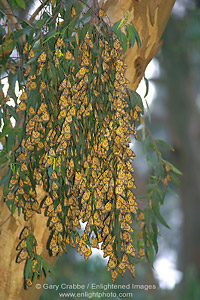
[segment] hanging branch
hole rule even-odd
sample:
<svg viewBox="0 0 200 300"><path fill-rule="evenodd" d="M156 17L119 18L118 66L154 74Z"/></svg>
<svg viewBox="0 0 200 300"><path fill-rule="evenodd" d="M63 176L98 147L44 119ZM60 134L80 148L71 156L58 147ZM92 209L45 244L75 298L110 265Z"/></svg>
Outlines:
<svg viewBox="0 0 200 300"><path fill-rule="evenodd" d="M32 15L30 19L29 18L29 22L31 25L38 14L43 8L50 0L47 0L43 2L35 11Z"/></svg>

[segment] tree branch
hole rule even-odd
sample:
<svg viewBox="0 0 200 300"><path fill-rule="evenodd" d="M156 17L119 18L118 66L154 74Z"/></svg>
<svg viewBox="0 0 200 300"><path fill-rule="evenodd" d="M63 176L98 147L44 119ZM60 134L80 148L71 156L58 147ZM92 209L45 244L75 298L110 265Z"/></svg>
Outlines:
<svg viewBox="0 0 200 300"><path fill-rule="evenodd" d="M20 29L20 27L19 23L17 19L14 15L12 10L10 6L6 0L1 0L2 5L5 7L6 14L8 19L10 19L13 26L14 25L18 31Z"/></svg>
<svg viewBox="0 0 200 300"><path fill-rule="evenodd" d="M41 4L35 11L32 15L30 19L29 18L29 22L31 25L38 14L43 8L50 0L47 0Z"/></svg>

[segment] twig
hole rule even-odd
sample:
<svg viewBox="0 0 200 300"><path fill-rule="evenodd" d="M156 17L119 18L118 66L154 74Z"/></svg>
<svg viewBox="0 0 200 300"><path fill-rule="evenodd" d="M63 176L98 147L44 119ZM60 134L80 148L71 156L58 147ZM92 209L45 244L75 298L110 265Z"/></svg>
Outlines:
<svg viewBox="0 0 200 300"><path fill-rule="evenodd" d="M5 224L12 215L11 213L0 225L0 227Z"/></svg>
<svg viewBox="0 0 200 300"><path fill-rule="evenodd" d="M89 8L91 8L88 4L81 0L79 0L80 2L84 4Z"/></svg>

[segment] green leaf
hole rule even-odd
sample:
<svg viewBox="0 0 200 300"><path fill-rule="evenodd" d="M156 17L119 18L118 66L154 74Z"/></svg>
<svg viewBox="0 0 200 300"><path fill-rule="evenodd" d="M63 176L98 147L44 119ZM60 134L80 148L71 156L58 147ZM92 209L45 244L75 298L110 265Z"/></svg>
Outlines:
<svg viewBox="0 0 200 300"><path fill-rule="evenodd" d="M60 34L60 32L55 32L49 36L48 34L48 38L43 42L45 43L55 36Z"/></svg>
<svg viewBox="0 0 200 300"><path fill-rule="evenodd" d="M35 27L40 27L45 24L45 23L47 19L48 18L43 18L39 20L35 23Z"/></svg>
<svg viewBox="0 0 200 300"><path fill-rule="evenodd" d="M179 187L180 185L180 181L176 175L171 172L170 171L170 176L172 181Z"/></svg>
<svg viewBox="0 0 200 300"><path fill-rule="evenodd" d="M136 92L129 89L128 90L130 98L131 104L134 110L136 104L141 108L142 112L143 115L144 113L144 109L142 100L139 94Z"/></svg>
<svg viewBox="0 0 200 300"><path fill-rule="evenodd" d="M7 106L9 114L11 115L9 116L13 116L17 122L19 119L19 115L17 114L16 109L12 106Z"/></svg>
<svg viewBox="0 0 200 300"><path fill-rule="evenodd" d="M30 278L32 278L33 273L32 266L33 268L33 263L32 259L28 258L25 266L25 272L24 270L25 274L25 279Z"/></svg>
<svg viewBox="0 0 200 300"><path fill-rule="evenodd" d="M163 162L167 164L172 168L173 172L179 175L183 175L183 173L179 170L171 163L163 159Z"/></svg>
<svg viewBox="0 0 200 300"><path fill-rule="evenodd" d="M155 139L155 141L159 148L160 147L164 149L173 151L174 150L171 145L170 145L164 141L159 139Z"/></svg>
<svg viewBox="0 0 200 300"><path fill-rule="evenodd" d="M128 39L125 33L121 31L120 24L123 21L121 20L117 22L112 26L111 30L112 29L114 31L118 38L121 43L122 47L123 47L124 53L126 52L127 48Z"/></svg>
<svg viewBox="0 0 200 300"><path fill-rule="evenodd" d="M33 234L29 234L26 239L27 246L27 250L30 256L32 256L34 246L33 245Z"/></svg>
<svg viewBox="0 0 200 300"><path fill-rule="evenodd" d="M117 31L119 29L125 20L125 18L123 18L120 22L117 28Z"/></svg>
<svg viewBox="0 0 200 300"><path fill-rule="evenodd" d="M144 98L148 95L149 89L149 82L147 78L145 76L144 79L146 88L146 92L145 93Z"/></svg>
<svg viewBox="0 0 200 300"><path fill-rule="evenodd" d="M153 268L154 258L154 250L151 244L150 243L150 247L146 247L147 254L148 258L148 260Z"/></svg>
<svg viewBox="0 0 200 300"><path fill-rule="evenodd" d="M132 26L132 30L134 34L139 47L141 47L141 41L138 33L134 26L131 25L129 26Z"/></svg>
<svg viewBox="0 0 200 300"><path fill-rule="evenodd" d="M41 256L41 263L43 267L46 278L49 274L50 273L53 275L55 275L55 272L53 268L49 265L47 261L45 261Z"/></svg>
<svg viewBox="0 0 200 300"><path fill-rule="evenodd" d="M8 172L6 174L0 181L0 185L5 184L3 185L8 185L11 175L11 168L9 168Z"/></svg>
<svg viewBox="0 0 200 300"><path fill-rule="evenodd" d="M26 8L26 6L24 0L16 0L16 2L19 6L25 10Z"/></svg>
<svg viewBox="0 0 200 300"><path fill-rule="evenodd" d="M152 222L151 225L152 225L153 233L153 240L152 238L153 243L156 253L158 252L158 248L157 237L158 231L157 224L154 222Z"/></svg>
<svg viewBox="0 0 200 300"><path fill-rule="evenodd" d="M152 208L154 213L156 217L160 222L163 225L169 229L171 229L164 219L160 213L160 206L158 201L155 197L155 195L158 193L154 192L152 196Z"/></svg>
<svg viewBox="0 0 200 300"><path fill-rule="evenodd" d="M2 132L0 132L0 138L4 137L12 131L13 129L14 128L10 127L10 123L9 122L5 125L4 126Z"/></svg>
<svg viewBox="0 0 200 300"><path fill-rule="evenodd" d="M14 130L10 132L7 138L6 145L8 153L9 152L15 144L16 140L16 135L14 131Z"/></svg>

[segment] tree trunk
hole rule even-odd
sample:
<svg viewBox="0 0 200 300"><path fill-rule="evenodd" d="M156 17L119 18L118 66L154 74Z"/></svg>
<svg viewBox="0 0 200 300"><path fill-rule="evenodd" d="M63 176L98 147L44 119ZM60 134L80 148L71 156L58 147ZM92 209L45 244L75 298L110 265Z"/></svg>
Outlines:
<svg viewBox="0 0 200 300"><path fill-rule="evenodd" d="M175 0L167 0L145 1L135 1L129 0L123 1L106 0L102 1L103 7L107 13L112 23L124 17L123 11L130 13L130 17L135 27L138 31L141 39L141 47L135 45L133 49L128 49L126 56L127 70L126 75L130 82L130 88L135 90L139 83L150 60L155 56L161 45L159 42L162 34L165 27ZM24 290L23 283L23 277L24 263L16 264L15 260L17 254L16 247L19 242L19 235L25 224L23 217L18 217L17 212L11 217L3 198L2 186L0 191L1 203L1 229L0 242L3 249L0 255L0 268L1 272L0 283L1 288L0 295L1 300L14 300L38 299L42 289L37 290L34 286L28 290ZM35 214L32 219L34 229L34 233L38 242L37 252L53 266L56 258L50 258L46 249L46 243L49 235L49 231L46 225L47 218L43 215ZM38 198L42 198L45 192L38 186Z"/></svg>
<svg viewBox="0 0 200 300"><path fill-rule="evenodd" d="M181 252L179 256L179 263L181 271L186 275L190 267L195 267L200 279L200 241L199 237L200 225L200 220L199 216L200 208L200 183L200 158L199 154L200 144L200 120L198 108L196 101L198 92L199 64L195 61L192 54L193 45L189 44L182 36L181 26L179 22L172 19L166 35L166 45L163 49L163 60L162 64L166 74L165 78L168 92L167 101L169 118L168 122L170 127L171 142L175 149L174 161L176 166L184 173L180 178L181 184L180 188L183 217L182 231Z"/></svg>
<svg viewBox="0 0 200 300"><path fill-rule="evenodd" d="M19 252L15 250L20 241L19 236L22 230L27 223L24 220L23 216L18 216L18 211L15 212L14 216L12 216L5 203L3 200L3 189L1 186L0 193L1 204L0 227L0 243L1 247L0 258L0 268L1 272L0 281L0 300L25 300L38 299L40 295L42 290L35 288L35 285L27 290L24 290L24 268L25 264L24 261L20 263L16 263L16 257ZM54 257L50 257L46 248L46 244L49 236L49 230L46 225L47 221L47 217L41 214L36 214L32 217L31 221L34 227L34 234L36 237L38 243L37 252L40 255L51 265L55 264L56 258ZM45 192L38 186L37 190L38 200L39 201L45 196ZM36 281L36 283L40 282L42 284L45 280L45 278L42 279L44 280Z"/></svg>
<svg viewBox="0 0 200 300"><path fill-rule="evenodd" d="M172 9L175 2L175 0L170 0L166 1L162 0L153 0L155 1L143 0L101 0L100 3L102 3L102 7L107 13L111 22L114 23L122 19L127 15L129 19L138 32L141 40L141 48L134 44L134 47L127 50L125 60L128 66L125 74L130 83L129 85L130 89L136 90L138 85L142 78L144 74L146 68L148 64L157 53L162 45L162 41L160 42L162 35L167 23Z"/></svg>

